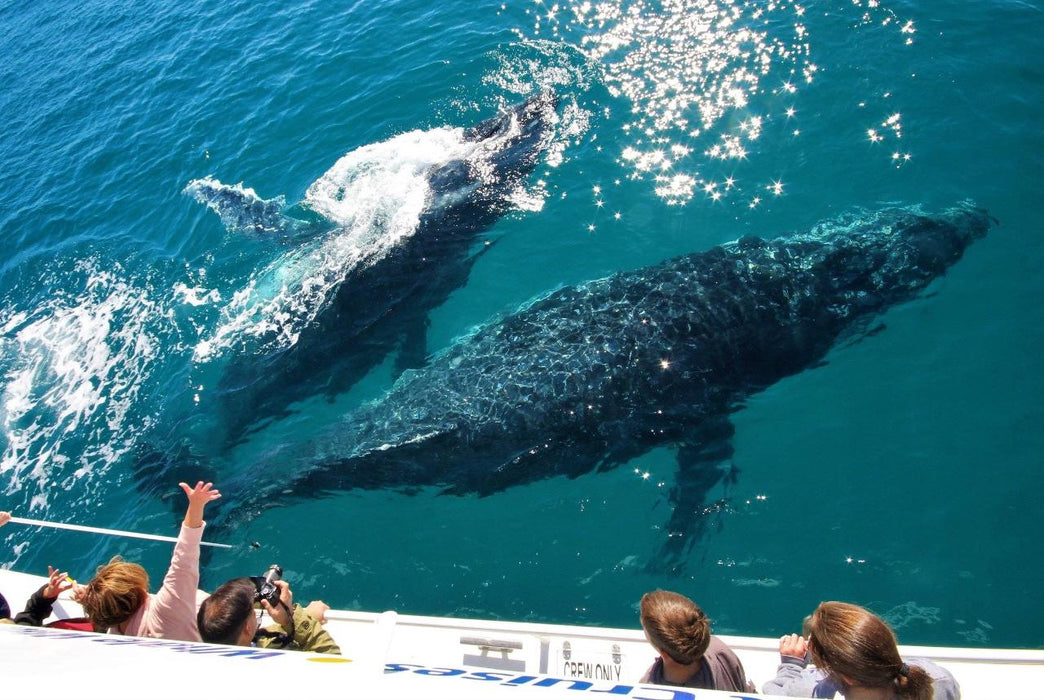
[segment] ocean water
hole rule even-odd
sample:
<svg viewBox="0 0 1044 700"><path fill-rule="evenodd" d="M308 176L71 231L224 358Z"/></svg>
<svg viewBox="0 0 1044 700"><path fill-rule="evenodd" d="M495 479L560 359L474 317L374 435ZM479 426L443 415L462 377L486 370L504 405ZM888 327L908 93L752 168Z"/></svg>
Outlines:
<svg viewBox="0 0 1044 700"><path fill-rule="evenodd" d="M704 605L719 633L778 635L791 630L823 598L856 601L887 617L904 643L1039 647L1044 619L1039 600L1044 393L1044 236L1037 207L1044 201L1044 5L1039 2L762 1L755 0L301 3L160 1L136 3L0 3L0 113L0 235L8 251L0 265L0 507L25 517L173 535L183 498L172 475L149 466L174 462L228 484L210 517L238 524L208 533L236 547L207 554L203 588L280 563L299 600L321 598L334 607L637 628L637 599L654 586L680 590ZM481 498L385 490L308 494L244 514L259 467L393 385L394 352L347 391L299 393L233 446L217 438L230 418L220 410L223 376L297 342L347 270L373 263L413 231L426 197L421 173L463 149L459 131L541 90L559 96L558 118L548 152L480 242L490 242L465 281L431 312L426 349L432 353L548 291L754 234L776 236L852 210L899 203L938 209L968 198L989 209L1000 224L923 297L884 315L885 330L831 352L825 365L791 377L754 396L733 417L737 481L706 534L675 573L656 567L675 464L673 447L660 447L611 472L547 479ZM163 544L9 525L0 534L0 563L37 573L57 564L83 580L114 553L143 562L158 583L171 551ZM196 200L206 182L221 192L335 222L339 236L286 236L241 229Z"/></svg>

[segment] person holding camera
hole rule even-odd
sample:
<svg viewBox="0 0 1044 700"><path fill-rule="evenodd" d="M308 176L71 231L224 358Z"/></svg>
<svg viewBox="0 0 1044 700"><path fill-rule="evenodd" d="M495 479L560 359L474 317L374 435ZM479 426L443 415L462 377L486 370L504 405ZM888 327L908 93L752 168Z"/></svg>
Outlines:
<svg viewBox="0 0 1044 700"><path fill-rule="evenodd" d="M281 579L282 570L274 564L264 577L242 577L229 580L203 602L197 613L197 623L202 641L210 643L288 649L320 653L341 654L339 647L322 625L329 607L321 601L314 601L306 607L293 603L293 596L289 584ZM267 612L275 624L264 628L260 627L261 611Z"/></svg>

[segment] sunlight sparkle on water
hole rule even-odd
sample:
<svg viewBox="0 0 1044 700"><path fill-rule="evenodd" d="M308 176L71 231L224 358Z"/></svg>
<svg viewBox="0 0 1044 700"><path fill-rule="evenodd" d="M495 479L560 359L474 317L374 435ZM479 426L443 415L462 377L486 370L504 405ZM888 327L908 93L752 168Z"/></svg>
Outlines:
<svg viewBox="0 0 1044 700"><path fill-rule="evenodd" d="M603 2L578 2L555 4L549 12L545 3L536 3L534 32L551 24L571 38L588 59L603 66L605 83L611 94L629 99L632 117L619 127L632 139L621 151L620 165L637 174L660 171L667 179L656 178L656 193L669 203L685 204L702 184L697 173L699 153L714 159L745 159L750 149L748 144L761 136L764 123L763 82L782 71L774 80L786 81L788 92L797 92L789 76L802 74L807 82L818 68L809 63L808 27L796 19L805 14L804 8L787 1L755 6L739 0L675 0L664 4L647 0L610 0ZM733 112L742 112L739 126L715 129Z"/></svg>
<svg viewBox="0 0 1044 700"><path fill-rule="evenodd" d="M778 147L771 139L794 139L804 132L797 123L779 129L783 121L796 120L801 108L794 102L824 73L835 68L812 60L819 25L802 4L788 0L752 4L749 0L614 0L539 1L525 11L535 23L530 31L516 30L521 38L535 38L550 31L599 67L601 80L612 97L626 101L611 110L613 115L626 115L611 128L622 130L617 165L629 171L630 180L652 180L656 194L668 205L685 205L704 188L712 175L722 180L721 162L742 161L745 179L759 179L760 156ZM849 0L855 26L877 31L883 26L906 45L916 32L913 22L899 17L879 0ZM865 132L872 143L902 136L898 112L893 112ZM761 201L739 190L705 192L710 199L753 208ZM601 104L596 109L610 116L610 108ZM718 173L703 172L717 163ZM825 14L844 13L839 7Z"/></svg>

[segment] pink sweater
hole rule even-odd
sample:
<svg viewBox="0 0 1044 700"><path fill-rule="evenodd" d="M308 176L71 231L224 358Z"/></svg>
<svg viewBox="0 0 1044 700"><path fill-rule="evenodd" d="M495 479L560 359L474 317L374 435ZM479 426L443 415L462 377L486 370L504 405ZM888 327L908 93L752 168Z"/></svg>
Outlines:
<svg viewBox="0 0 1044 700"><path fill-rule="evenodd" d="M125 623L123 634L136 636L201 642L197 626L197 591L199 580L199 554L204 524L199 528L190 528L182 524L169 569L158 592L149 596L142 607ZM109 633L119 633L118 628L110 628Z"/></svg>

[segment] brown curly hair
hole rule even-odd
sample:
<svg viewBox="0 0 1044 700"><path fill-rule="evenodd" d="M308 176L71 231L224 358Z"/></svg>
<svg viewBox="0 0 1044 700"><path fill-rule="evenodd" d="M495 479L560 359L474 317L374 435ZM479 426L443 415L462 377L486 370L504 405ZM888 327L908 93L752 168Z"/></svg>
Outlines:
<svg viewBox="0 0 1044 700"><path fill-rule="evenodd" d="M681 594L662 590L657 590L643 595L640 605L640 617L642 626L651 645L659 651L665 653L677 663L685 665L691 664L703 657L710 643L710 621L702 610L692 601Z"/></svg>
<svg viewBox="0 0 1044 700"><path fill-rule="evenodd" d="M106 564L98 567L95 577L85 586L78 598L86 616L90 618L96 630L105 630L119 625L131 618L147 601L149 585L148 576L144 568L137 564L124 561L117 555Z"/></svg>

